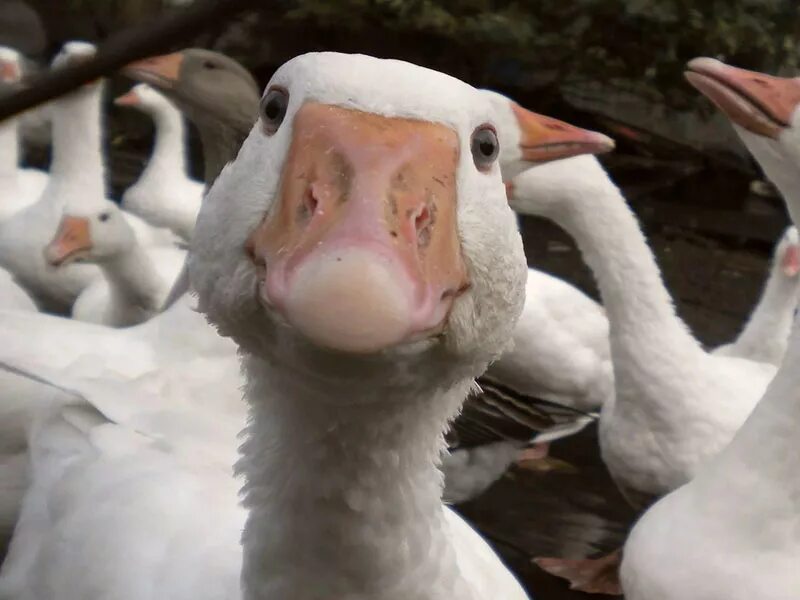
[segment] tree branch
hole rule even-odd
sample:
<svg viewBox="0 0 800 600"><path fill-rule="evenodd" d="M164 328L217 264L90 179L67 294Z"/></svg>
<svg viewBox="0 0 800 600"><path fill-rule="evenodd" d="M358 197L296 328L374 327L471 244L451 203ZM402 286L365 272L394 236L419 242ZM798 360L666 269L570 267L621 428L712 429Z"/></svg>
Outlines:
<svg viewBox="0 0 800 600"><path fill-rule="evenodd" d="M69 92L90 81L109 75L132 61L163 53L193 39L204 28L231 19L245 10L256 8L263 9L278 4L278 1L262 0L217 0L197 3L191 7L123 31L113 36L101 44L95 57L83 63L44 73L34 78L26 88L0 99L0 121Z"/></svg>

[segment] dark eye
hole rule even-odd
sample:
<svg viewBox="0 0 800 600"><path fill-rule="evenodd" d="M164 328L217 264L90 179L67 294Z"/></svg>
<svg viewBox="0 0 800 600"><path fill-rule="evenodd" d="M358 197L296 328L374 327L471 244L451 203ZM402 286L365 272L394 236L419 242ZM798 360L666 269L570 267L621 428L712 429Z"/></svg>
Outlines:
<svg viewBox="0 0 800 600"><path fill-rule="evenodd" d="M109 220L110 218L110 214L108 213L101 213L98 217L98 218L100 222L105 222Z"/></svg>
<svg viewBox="0 0 800 600"><path fill-rule="evenodd" d="M482 171L488 170L498 157L499 151L499 143L494 129L489 125L482 125L475 130L472 136L471 147L474 162L477 168Z"/></svg>
<svg viewBox="0 0 800 600"><path fill-rule="evenodd" d="M268 135L274 134L278 129L285 117L289 101L289 97L288 93L285 89L276 87L269 90L262 99L260 107L261 118L263 122L265 130Z"/></svg>
<svg viewBox="0 0 800 600"><path fill-rule="evenodd" d="M216 69L218 68L217 64L209 60L205 60L207 61L204 61L203 66L205 69L210 70Z"/></svg>

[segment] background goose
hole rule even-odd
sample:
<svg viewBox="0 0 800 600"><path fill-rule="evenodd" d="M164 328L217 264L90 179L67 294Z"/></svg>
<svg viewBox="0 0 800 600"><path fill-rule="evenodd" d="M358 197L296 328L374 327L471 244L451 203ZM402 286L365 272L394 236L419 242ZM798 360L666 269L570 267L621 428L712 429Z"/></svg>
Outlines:
<svg viewBox="0 0 800 600"><path fill-rule="evenodd" d="M175 103L200 132L204 158L204 179L206 186L210 186L226 164L234 158L257 117L260 97L258 87L252 75L236 61L222 54L207 50L192 48L171 54L153 57L130 64L122 71L133 79L147 83L160 91ZM170 306L189 289L188 273L184 267L165 303L165 308Z"/></svg>
<svg viewBox="0 0 800 600"><path fill-rule="evenodd" d="M97 267L86 265L74 265L59 271L48 268L41 251L52 236L58 223L64 204L72 197L96 195L103 198L104 184L100 153L100 84L92 83L54 102L51 107L53 126L53 156L48 183L41 196L36 202L0 224L0 263L12 273L43 307L57 311L67 311L81 290L99 274ZM65 45L53 61L53 68L94 55L94 47L80 42L72 42Z"/></svg>
<svg viewBox="0 0 800 600"><path fill-rule="evenodd" d="M640 508L690 480L703 464L725 447L752 410L774 374L775 366L745 359L713 355L705 351L677 315L653 257L636 220L619 191L594 157L578 157L537 167L524 175L539 192L523 195L524 203L512 200L514 210L549 217L574 237L585 260L595 274L610 324L610 341L615 391L600 411L599 438L602 457L618 487L633 506ZM617 591L617 582L607 580L616 563L612 556L611 565L606 561L596 562L597 572L586 561L541 560L539 565L582 584L584 591Z"/></svg>
<svg viewBox="0 0 800 600"><path fill-rule="evenodd" d="M33 203L38 199L47 183L47 174L37 169L20 167L20 141L18 133L19 118L5 119L0 124L0 221L7 219L22 209ZM17 87L22 77L20 54L12 48L0 46L0 80L3 86L3 91L11 91Z"/></svg>
<svg viewBox="0 0 800 600"><path fill-rule="evenodd" d="M790 600L800 589L800 524L797 440L800 432L797 363L800 358L800 327L795 323L785 360L756 409L727 448L704 467L691 482L666 497L649 510L633 530L626 545L621 574L626 596L631 600L696 600L721 597L738 600L756 597L766 600ZM709 98L733 121L742 140L783 194L794 224L800 223L800 197L793 192L800 188L800 178L790 165L796 165L800 143L799 127L800 82L734 68L704 57L689 63L688 80Z"/></svg>
<svg viewBox="0 0 800 600"><path fill-rule="evenodd" d="M155 126L155 142L151 158L138 180L126 190L122 197L122 206L127 210L143 218L152 224L170 229L185 240L190 240L203 193L203 184L190 178L187 171L185 140L185 129L181 112L161 94L147 84L137 84L128 93L115 99L115 105L135 108L148 114L153 119Z"/></svg>
<svg viewBox="0 0 800 600"><path fill-rule="evenodd" d="M760 299L744 327L734 342L715 348L714 354L740 357L773 364L779 366L786 351L790 331L800 292L800 240L797 229L793 226L789 226L775 248L769 275Z"/></svg>
<svg viewBox="0 0 800 600"><path fill-rule="evenodd" d="M435 467L443 444L442 431L472 385L472 380L506 345L522 305L526 269L521 243L500 177L491 109L475 90L447 76L398 61L325 53L303 55L277 71L265 95L263 116L234 163L223 172L204 203L196 229L190 266L204 312L240 345L248 383L245 394L251 411L241 467L249 516L244 526L242 588L245 599L284 596L303 598L366 596L373 598L526 598L525 593L477 534L440 503L441 479ZM231 482L223 488L211 456L172 451L169 445L148 443L146 427L139 425L136 433L105 418L114 394L99 402L100 412L65 410L44 425L75 439L81 454L87 430L101 471L70 470L81 482L63 483L69 508L92 507L94 535L73 537L68 518L37 533L74 541L57 547L16 536L0 582L6 591L59 590L60 598L91 598L108 586L120 593L157 585L159 593L174 598L232 597L240 523ZM135 473L151 482L126 497L126 517L145 511L148 549L171 540L167 570L160 551L155 565L133 542L132 529L100 526L98 519L124 523L86 499L99 500L102 467L120 485ZM118 547L127 559L103 561L109 569L78 573L73 566L102 547L105 558ZM309 206L307 219L279 227L309 192L328 211ZM352 166L348 181L327 179L343 161ZM291 175L313 164L320 178L304 182ZM395 218L381 218L391 197L401 204ZM379 73L395 82L389 89L370 84ZM45 475L30 490L46 490L53 480ZM351 190L349 203L333 203L346 186ZM398 183L397 171L403 173L403 194L388 194ZM279 245L290 249L278 261L270 255ZM206 488L190 485L198 479L221 484ZM279 180L299 183L277 191ZM136 467L153 459L162 467ZM285 470L300 460L305 468ZM53 453L41 457L52 466Z"/></svg>
<svg viewBox="0 0 800 600"><path fill-rule="evenodd" d="M135 233L116 204L109 201L101 201L93 207L82 206L74 207L67 205L56 235L44 251L49 263L60 268L77 260L89 262L99 266L104 278L88 286L77 299L72 310L72 318L117 327L126 327L146 321L159 311L183 263L185 253L176 248L162 247L145 248L138 241Z"/></svg>

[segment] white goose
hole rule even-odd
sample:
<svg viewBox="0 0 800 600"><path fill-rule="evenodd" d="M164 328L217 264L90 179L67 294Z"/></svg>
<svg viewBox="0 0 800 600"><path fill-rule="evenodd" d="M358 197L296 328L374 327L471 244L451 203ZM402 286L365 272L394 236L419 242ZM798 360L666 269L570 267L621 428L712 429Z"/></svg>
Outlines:
<svg viewBox="0 0 800 600"><path fill-rule="evenodd" d="M46 265L42 250L55 233L64 205L105 198L105 177L101 144L101 105L102 83L94 82L52 103L53 135L53 158L48 183L39 199L32 205L0 224L0 264L12 272L22 285L46 307L59 311L66 311L86 285L100 274L96 266L76 264L57 270ZM155 229L133 215L126 215L143 244L171 244L175 238L168 230ZM67 42L53 61L54 68L76 61L84 60L95 53L95 46L82 42Z"/></svg>
<svg viewBox="0 0 800 600"><path fill-rule="evenodd" d="M797 229L793 226L789 226L775 247L769 276L759 301L742 330L734 342L716 348L712 353L727 356L736 356L773 364L779 367L786 351L790 331L800 292L800 240Z"/></svg>
<svg viewBox="0 0 800 600"><path fill-rule="evenodd" d="M157 435L171 422L168 415L120 424L112 417L116 394L61 412L42 424L38 436L34 480L0 583L4 594L59 594L59 598L140 597L157 588L160 598L238 598L261 598L474 599L526 599L526 594L481 538L440 501L441 477L435 466L443 446L442 432L485 365L505 348L522 305L526 269L521 243L500 177L491 107L469 85L403 62L327 53L300 56L277 70L263 99L262 116L234 162L223 171L205 200L195 232L189 271L204 313L240 346L250 417L239 467L245 478L245 505L249 511L240 548L238 540L244 512L235 505L236 482L222 464L232 456L233 437L202 454L186 434L178 440ZM173 421L173 429L207 432L215 427L199 417L194 422ZM53 510L35 500L55 484L61 493L47 497ZM371 83L388 78L394 83L387 89ZM66 459L55 437L71 448Z"/></svg>
<svg viewBox="0 0 800 600"><path fill-rule="evenodd" d="M143 247L139 242L133 229L115 203L101 199L95 206L86 206L84 202L75 207L67 205L56 235L44 251L50 265L60 268L77 260L93 263L100 267L104 277L83 290L73 306L72 317L78 320L98 323L114 327L125 327L144 322L158 313L183 264L186 252L170 247Z"/></svg>
<svg viewBox="0 0 800 600"><path fill-rule="evenodd" d="M775 378L749 419L724 451L706 464L691 482L659 501L637 524L627 541L621 575L626 597L632 600L709 600L713 598L780 600L794 600L800 589L800 481L797 476L799 463L797 439L800 434L799 383L796 365L800 358L800 325L795 321L786 356ZM714 101L736 125L737 132L784 197L794 224L800 223L800 178L796 167L800 153L800 79L784 79L730 67L710 58L690 61L688 76L692 84Z"/></svg>
<svg viewBox="0 0 800 600"><path fill-rule="evenodd" d="M47 183L48 177L43 171L31 168L21 168L19 153L20 148L19 129L19 118L11 118L0 122L0 221L6 220L38 199ZM0 46L0 82L12 89L20 83L22 76L20 54L12 48Z"/></svg>
<svg viewBox="0 0 800 600"><path fill-rule="evenodd" d="M600 440L603 456L616 482L635 504L635 497L657 497L687 482L702 463L722 449L745 419L774 374L774 366L740 358L712 355L705 351L677 315L652 254L634 216L619 191L594 157L578 157L533 168L514 182L515 196L511 204L516 211L549 217L571 234L597 279L610 324L610 340L615 379L615 394L601 409ZM520 194L523 181L535 187L536 193Z"/></svg>
<svg viewBox="0 0 800 600"><path fill-rule="evenodd" d="M155 144L151 158L138 180L123 193L122 205L125 209L160 227L167 227L187 241L191 238L204 189L203 184L189 177L186 164L185 131L183 117L177 108L165 97L147 84L138 84L127 93L115 100L115 105L136 108L151 116L155 124Z"/></svg>

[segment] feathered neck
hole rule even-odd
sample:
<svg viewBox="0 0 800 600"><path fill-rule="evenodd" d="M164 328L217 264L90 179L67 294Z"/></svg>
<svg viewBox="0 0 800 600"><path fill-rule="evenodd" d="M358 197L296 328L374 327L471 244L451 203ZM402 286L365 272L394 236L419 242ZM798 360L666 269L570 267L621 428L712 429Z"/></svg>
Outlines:
<svg viewBox="0 0 800 600"><path fill-rule="evenodd" d="M16 183L19 165L18 119L10 118L0 123L0 180L4 182L11 182Z"/></svg>
<svg viewBox="0 0 800 600"><path fill-rule="evenodd" d="M779 364L785 352L792 323L794 310L798 302L798 292L800 288L800 277L786 277L781 271L780 258L776 257L760 299L735 342L739 355L747 356L754 360L775 364Z"/></svg>
<svg viewBox="0 0 800 600"><path fill-rule="evenodd" d="M594 272L609 317L615 364L620 353L633 362L644 360L672 362L676 356L691 360L693 354L702 353L701 347L677 315L671 297L664 284L658 266L635 217L618 188L603 174L605 180L596 182L587 189L565 190L563 198L551 217L574 237L586 262Z"/></svg>
<svg viewBox="0 0 800 600"><path fill-rule="evenodd" d="M155 125L155 141L153 151L150 159L139 181L152 180L156 181L163 178L187 177L185 146L185 132L183 118L178 110L167 106L154 107L150 112Z"/></svg>
<svg viewBox="0 0 800 600"><path fill-rule="evenodd" d="M747 528L747 535L763 539L770 547L783 542L797 544L797 535L786 535L796 525L800 508L800 479L796 476L800 462L800 384L796 366L800 360L800 322L795 320L782 365L753 412L726 449L705 466L691 486L706 497L715 499L713 505L707 506L715 518L737 523L739 529ZM787 529L787 521L794 524Z"/></svg>
<svg viewBox="0 0 800 600"><path fill-rule="evenodd" d="M155 312L160 308L161 292L165 284L150 257L142 246L136 244L127 251L98 263L109 285L113 303L121 308L126 307L132 310L140 310L150 312Z"/></svg>
<svg viewBox="0 0 800 600"><path fill-rule="evenodd" d="M403 600L426 597L470 598L458 570L441 499L443 480L437 466L444 446L443 431L458 409L472 382L468 379L448 387L433 385L407 396L388 385L358 385L333 381L329 385L289 372L272 362L246 356L243 363L248 382L245 393L250 406L250 421L239 467L246 477L243 500L250 513L243 536L244 556L243 587L246 600L281 598L304 600L347 598L354 600Z"/></svg>
<svg viewBox="0 0 800 600"><path fill-rule="evenodd" d="M88 88L84 88L60 99L54 103L52 111L53 135L53 157L50 170L52 182L57 182L62 185L68 183L82 194L98 194L105 195L104 167L102 145L101 116L101 106L102 86L95 84Z"/></svg>

